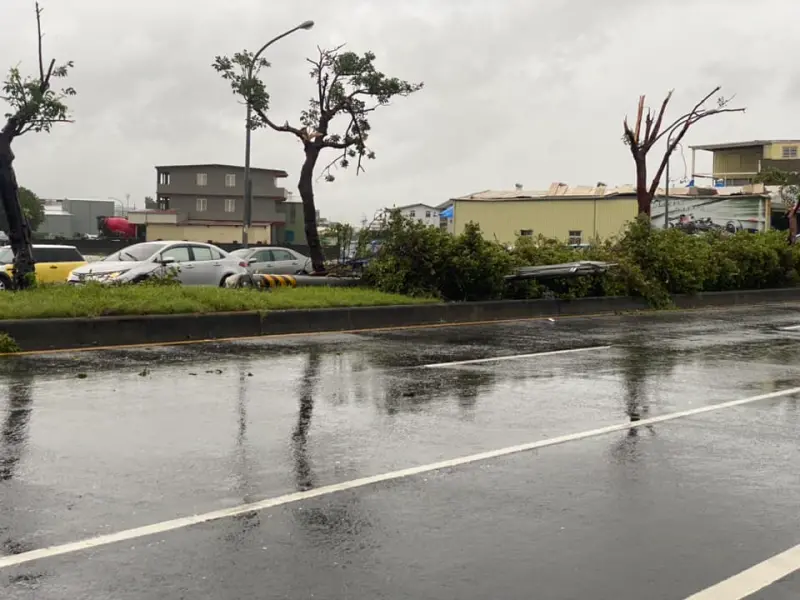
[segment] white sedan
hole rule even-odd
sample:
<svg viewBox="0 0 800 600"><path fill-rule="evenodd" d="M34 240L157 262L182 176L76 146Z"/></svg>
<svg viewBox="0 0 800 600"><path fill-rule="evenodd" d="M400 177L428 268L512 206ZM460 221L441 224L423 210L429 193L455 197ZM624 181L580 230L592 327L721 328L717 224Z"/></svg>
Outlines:
<svg viewBox="0 0 800 600"><path fill-rule="evenodd" d="M103 283L139 283L155 277L162 277L174 272L181 284L189 285L223 286L227 278L233 275L247 273L247 263L240 258L232 256L214 245L196 242L176 241L155 241L136 244L125 248L99 261L74 269L68 277L68 283L77 284L93 281Z"/></svg>
<svg viewBox="0 0 800 600"><path fill-rule="evenodd" d="M312 262L310 258L292 249L279 247L253 247L234 250L231 254L244 260L247 264L250 272L255 273L296 275L297 274L310 274L313 270Z"/></svg>

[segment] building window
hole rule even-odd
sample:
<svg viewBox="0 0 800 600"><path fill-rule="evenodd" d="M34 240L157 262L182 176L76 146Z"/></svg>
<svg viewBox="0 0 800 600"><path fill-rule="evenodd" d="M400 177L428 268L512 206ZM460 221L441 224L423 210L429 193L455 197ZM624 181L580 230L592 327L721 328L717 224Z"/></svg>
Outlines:
<svg viewBox="0 0 800 600"><path fill-rule="evenodd" d="M225 212L226 212L230 213L235 212L235 199L227 198L229 199L225 199Z"/></svg>
<svg viewBox="0 0 800 600"><path fill-rule="evenodd" d="M207 199L205 198L197 198L196 203L196 210L199 212L203 212L207 210Z"/></svg>
<svg viewBox="0 0 800 600"><path fill-rule="evenodd" d="M159 185L169 185L171 181L171 177L169 172L161 171L163 172L159 172Z"/></svg>
<svg viewBox="0 0 800 600"><path fill-rule="evenodd" d="M416 215L415 210L411 210L409 213L409 217L411 218L415 218Z"/></svg>
<svg viewBox="0 0 800 600"><path fill-rule="evenodd" d="M533 230L531 229L528 229L524 230L520 230L520 236L525 237L532 237L533 235Z"/></svg>
<svg viewBox="0 0 800 600"><path fill-rule="evenodd" d="M573 246L577 246L582 244L582 230L570 230L568 234L568 244Z"/></svg>
<svg viewBox="0 0 800 600"><path fill-rule="evenodd" d="M432 217L431 216L431 211L426 211L425 213L425 217L428 218Z"/></svg>
<svg viewBox="0 0 800 600"><path fill-rule="evenodd" d="M225 179L225 186L231 188L236 186L236 175L234 174L226 174Z"/></svg>
<svg viewBox="0 0 800 600"><path fill-rule="evenodd" d="M196 182L197 186L202 187L208 186L207 185L208 178L207 173L197 173L196 178Z"/></svg>
<svg viewBox="0 0 800 600"><path fill-rule="evenodd" d="M158 209L164 211L171 209L170 208L170 198L165 196L160 196L158 200Z"/></svg>
<svg viewBox="0 0 800 600"><path fill-rule="evenodd" d="M782 158L787 159L794 159L798 158L798 146L782 146Z"/></svg>

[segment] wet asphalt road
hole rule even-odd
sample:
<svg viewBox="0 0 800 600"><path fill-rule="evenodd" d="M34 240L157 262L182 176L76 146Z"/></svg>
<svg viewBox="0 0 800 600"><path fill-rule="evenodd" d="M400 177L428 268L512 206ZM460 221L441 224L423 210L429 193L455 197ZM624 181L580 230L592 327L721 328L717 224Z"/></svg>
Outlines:
<svg viewBox="0 0 800 600"><path fill-rule="evenodd" d="M800 304L764 308L421 329L403 331L292 337L235 343L26 356L0 361L0 556L16 554L401 469L800 386L800 330L782 331L779 327L800 325ZM133 600L305 598L340 599L570 599L673 600L687 597L800 543L800 445L800 394L786 396L325 495L228 518L0 569L0 598L12 600L96 599ZM422 365L588 347L611 348L429 369ZM778 600L800 597L800 577L795 573L751 597Z"/></svg>

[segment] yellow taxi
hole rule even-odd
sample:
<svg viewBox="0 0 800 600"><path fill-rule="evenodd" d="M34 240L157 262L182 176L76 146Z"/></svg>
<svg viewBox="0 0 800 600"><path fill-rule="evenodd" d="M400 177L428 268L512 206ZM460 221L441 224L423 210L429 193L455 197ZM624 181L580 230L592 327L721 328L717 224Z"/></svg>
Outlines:
<svg viewBox="0 0 800 600"><path fill-rule="evenodd" d="M72 270L88 263L75 246L59 245L34 244L32 248L35 265L36 279L38 283L65 283ZM0 291L10 289L13 270L13 253L10 246L2 246L0 250L0 264L2 268L0 272Z"/></svg>

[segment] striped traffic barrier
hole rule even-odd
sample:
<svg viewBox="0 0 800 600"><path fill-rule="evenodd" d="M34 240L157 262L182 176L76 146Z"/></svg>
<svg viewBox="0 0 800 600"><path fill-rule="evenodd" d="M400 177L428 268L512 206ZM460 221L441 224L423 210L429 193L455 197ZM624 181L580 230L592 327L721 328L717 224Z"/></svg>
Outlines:
<svg viewBox="0 0 800 600"><path fill-rule="evenodd" d="M254 279L261 278L260 287L268 287L272 288L279 287L291 287L293 288L297 287L297 281L295 277L288 275L266 274L259 274L254 275Z"/></svg>

